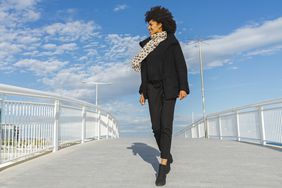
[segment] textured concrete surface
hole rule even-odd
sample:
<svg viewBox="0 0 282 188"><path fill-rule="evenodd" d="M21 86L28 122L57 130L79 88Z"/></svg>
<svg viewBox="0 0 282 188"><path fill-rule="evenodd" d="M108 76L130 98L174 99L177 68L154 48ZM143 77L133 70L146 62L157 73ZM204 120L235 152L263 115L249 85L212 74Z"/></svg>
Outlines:
<svg viewBox="0 0 282 188"><path fill-rule="evenodd" d="M154 138L121 138L116 140L106 140L94 141L69 147L61 150L55 153L51 153L9 168L0 172L0 188L6 188L96 188L111 188L115 187L130 188L146 188L155 187L155 175L158 168L159 153ZM171 166L171 170L167 177L167 184L163 187L169 187L176 188L181 187L185 188L192 187L211 187L215 188L242 187L250 188L255 187L269 188L274 187L280 188L282 184L282 151L257 145L228 141L197 139L192 139L173 138L172 143L172 152L174 160Z"/></svg>

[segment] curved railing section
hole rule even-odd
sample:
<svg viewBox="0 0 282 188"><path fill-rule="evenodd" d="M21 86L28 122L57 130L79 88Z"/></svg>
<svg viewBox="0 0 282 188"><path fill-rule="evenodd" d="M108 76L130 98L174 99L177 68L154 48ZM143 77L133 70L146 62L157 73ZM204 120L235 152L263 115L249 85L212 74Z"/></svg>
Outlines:
<svg viewBox="0 0 282 188"><path fill-rule="evenodd" d="M9 85L0 84L0 143L0 167L13 161L29 158L39 153L50 151L54 152L67 145L74 143L83 143L89 140L96 140L114 138L119 138L118 128L116 119L109 113L93 104L83 101L46 92L30 89L17 87Z"/></svg>
<svg viewBox="0 0 282 188"><path fill-rule="evenodd" d="M282 99L276 99L254 104L248 105L241 107L231 109L216 113L210 114L206 116L205 120L202 118L181 130L175 133L174 136L178 137L193 138L211 138L228 139L240 141L249 142L265 145L278 146L282 146Z"/></svg>

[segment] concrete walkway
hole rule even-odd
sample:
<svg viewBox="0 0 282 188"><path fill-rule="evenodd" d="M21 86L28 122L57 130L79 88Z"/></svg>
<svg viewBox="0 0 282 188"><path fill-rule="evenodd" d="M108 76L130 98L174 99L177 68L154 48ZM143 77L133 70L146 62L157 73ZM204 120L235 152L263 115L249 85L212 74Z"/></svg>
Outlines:
<svg viewBox="0 0 282 188"><path fill-rule="evenodd" d="M6 188L107 188L113 188L117 187L122 188L146 188L155 187L155 175L158 169L159 154L154 138L121 138L114 140L106 140L94 141L69 147L61 150L55 153L51 153L9 168L0 172L0 188ZM260 188L258 187L269 188L273 187L280 188L282 185L282 151L257 145L228 141L197 139L189 140L191 139L173 138L172 143L172 153L174 160L171 166L171 170L167 177L167 184L163 187L180 188L199 187L227 188L231 187L238 188Z"/></svg>

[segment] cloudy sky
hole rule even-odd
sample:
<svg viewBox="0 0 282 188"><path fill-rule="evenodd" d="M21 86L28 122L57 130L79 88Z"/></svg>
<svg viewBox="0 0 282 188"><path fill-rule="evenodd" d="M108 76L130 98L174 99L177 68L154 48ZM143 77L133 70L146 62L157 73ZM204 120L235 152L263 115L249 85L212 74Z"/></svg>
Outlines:
<svg viewBox="0 0 282 188"><path fill-rule="evenodd" d="M177 23L176 36L180 42L185 56L189 74L188 78L191 90L191 94L182 101L177 100L174 119L174 132L189 124L193 112L195 120L201 116L201 98L198 49L195 45L195 40L203 40L205 93L207 113L219 111L234 107L270 99L282 97L281 77L282 65L282 2L278 0L236 0L231 1L221 0L149 0L140 1L118 0L107 1L89 0L0 0L0 83L53 92L95 103L95 85L82 83L82 81L112 82L112 85L99 86L99 105L113 114L118 121L121 136L152 136L147 100L144 106L139 105L139 97L140 73L134 72L131 68L130 61L140 49L138 42L149 36L143 14L153 6L161 5L167 8L172 12Z"/></svg>

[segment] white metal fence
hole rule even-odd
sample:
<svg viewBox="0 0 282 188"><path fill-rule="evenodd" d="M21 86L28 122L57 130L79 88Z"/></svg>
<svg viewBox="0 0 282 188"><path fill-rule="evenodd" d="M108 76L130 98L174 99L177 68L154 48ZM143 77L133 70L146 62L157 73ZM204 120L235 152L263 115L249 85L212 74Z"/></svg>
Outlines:
<svg viewBox="0 0 282 188"><path fill-rule="evenodd" d="M87 140L94 140L113 138L118 138L119 134L116 120L112 115L90 103L72 98L63 97L55 94L34 90L7 85L0 84L0 151L0 166L13 160L20 159L24 159L32 156L35 154L51 150L54 152L66 144L77 142L83 143Z"/></svg>
<svg viewBox="0 0 282 188"><path fill-rule="evenodd" d="M235 140L240 141L256 143L264 145L282 146L282 99L277 99L275 100L266 101L259 103L245 106L232 109L217 113L214 113L206 116L207 134L207 138L214 138ZM202 118L181 130L175 133L175 137L196 138L200 138L205 137L205 133L204 122L203 118Z"/></svg>

